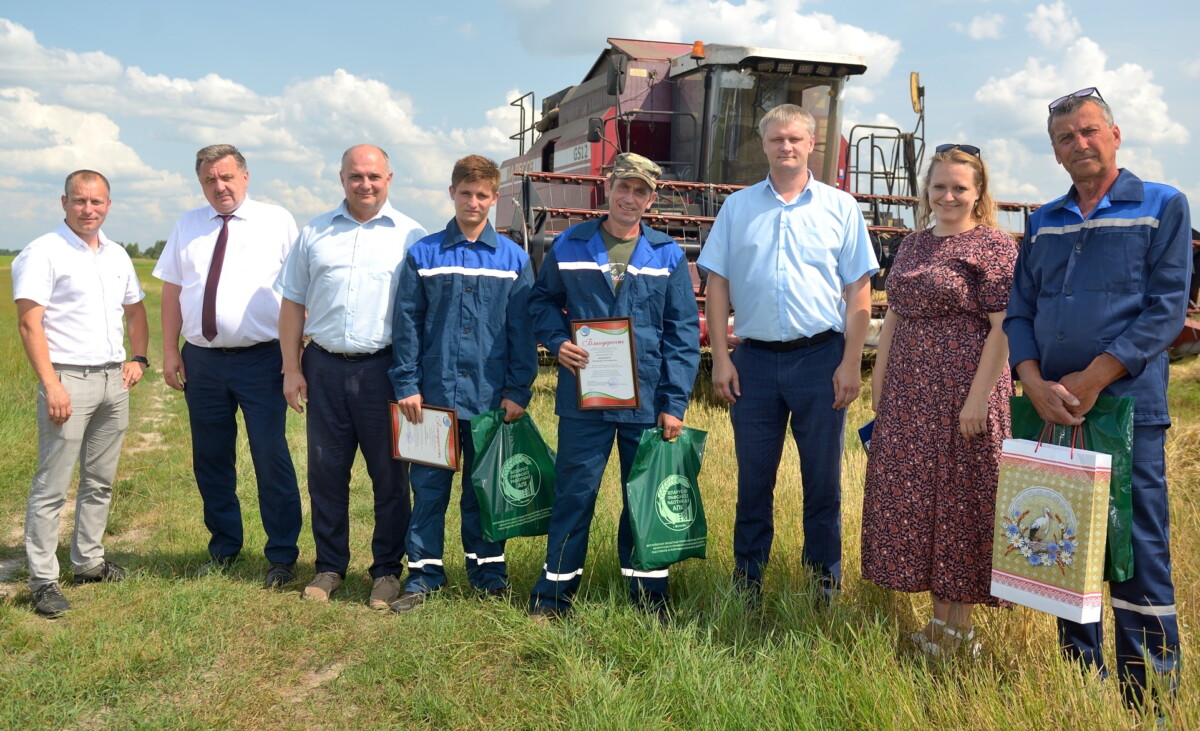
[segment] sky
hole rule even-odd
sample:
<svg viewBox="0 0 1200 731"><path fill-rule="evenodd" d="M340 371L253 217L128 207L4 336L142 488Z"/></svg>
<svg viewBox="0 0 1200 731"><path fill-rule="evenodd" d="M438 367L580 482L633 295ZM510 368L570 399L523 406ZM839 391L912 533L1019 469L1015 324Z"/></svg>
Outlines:
<svg viewBox="0 0 1200 731"><path fill-rule="evenodd" d="M0 209L6 213L0 249L19 249L60 222L62 181L72 169L95 168L111 179L113 204L103 231L112 239L147 247L166 236L182 212L205 204L193 169L195 150L212 143L234 143L248 159L251 197L286 206L301 224L341 202L338 163L345 147L367 141L386 148L392 160L391 203L435 231L454 214L447 191L453 160L472 152L503 160L515 154L516 111L507 102L530 90L541 98L580 81L612 37L734 44L857 54L867 58L868 72L851 80L844 97L846 123L884 123L910 130L916 121L908 97L908 72L918 71L926 91L926 143L965 142L983 148L997 199L1041 203L1065 193L1070 181L1054 160L1045 130L1046 103L1075 89L1096 86L1111 105L1124 137L1117 161L1144 179L1167 182L1200 201L1200 146L1189 120L1200 119L1200 15L1189 0L1168 0L1143 7L1106 0L927 0L907 3L894 0L517 0L373 3L355 16L328 2L262 0L222 6L133 0L99 5L68 0L44 3L0 1Z"/></svg>

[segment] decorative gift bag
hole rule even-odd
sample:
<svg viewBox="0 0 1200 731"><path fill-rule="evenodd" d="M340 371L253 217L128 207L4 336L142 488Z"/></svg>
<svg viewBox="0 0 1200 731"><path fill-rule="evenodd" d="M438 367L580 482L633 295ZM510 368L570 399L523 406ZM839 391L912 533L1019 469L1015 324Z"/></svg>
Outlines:
<svg viewBox="0 0 1200 731"><path fill-rule="evenodd" d="M1004 440L1000 464L993 552L991 593L997 597L1080 623L1096 622L1100 619L1111 462L1109 454L1021 439Z"/></svg>
<svg viewBox="0 0 1200 731"><path fill-rule="evenodd" d="M1134 402L1132 398L1123 398L1100 396L1086 415L1084 423L1078 427L1083 443L1095 450L1110 454L1112 458L1112 468L1110 480L1106 550L1104 577L1106 581L1126 581L1133 578L1135 566L1131 542L1132 524L1132 451ZM1012 437L1023 439L1037 439L1047 425L1038 414L1028 396L1010 397ZM1051 434L1043 440L1062 446L1069 446L1075 428L1051 424Z"/></svg>
<svg viewBox="0 0 1200 731"><path fill-rule="evenodd" d="M684 427L679 437L672 441L663 441L661 428L648 429L643 432L631 469L627 485L628 511L634 542L632 557L633 568L640 570L657 570L691 557L706 558L707 526L698 483L707 432Z"/></svg>
<svg viewBox="0 0 1200 731"><path fill-rule="evenodd" d="M555 454L545 443L529 414L511 423L504 423L504 408L477 415L471 420L472 440L475 450L471 479L479 501L482 535L486 541L495 542L518 536L547 535L554 496L555 470Z"/></svg>

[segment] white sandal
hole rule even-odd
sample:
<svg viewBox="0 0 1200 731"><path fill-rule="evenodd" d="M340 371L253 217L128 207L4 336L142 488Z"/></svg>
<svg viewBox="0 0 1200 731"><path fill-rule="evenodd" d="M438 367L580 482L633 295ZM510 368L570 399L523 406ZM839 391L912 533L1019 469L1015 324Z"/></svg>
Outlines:
<svg viewBox="0 0 1200 731"><path fill-rule="evenodd" d="M935 657L940 656L942 650L938 641L930 638L924 630L911 633L909 637L911 641L918 650L928 655ZM927 629L931 630L930 634L941 636L946 630L946 626L944 621L932 617L927 624Z"/></svg>
<svg viewBox="0 0 1200 731"><path fill-rule="evenodd" d="M951 640L944 647L944 651L953 654L960 653L972 659L978 658L982 651L982 646L980 642L975 641L975 633L973 627L964 634L962 631L946 626L943 631L945 637Z"/></svg>

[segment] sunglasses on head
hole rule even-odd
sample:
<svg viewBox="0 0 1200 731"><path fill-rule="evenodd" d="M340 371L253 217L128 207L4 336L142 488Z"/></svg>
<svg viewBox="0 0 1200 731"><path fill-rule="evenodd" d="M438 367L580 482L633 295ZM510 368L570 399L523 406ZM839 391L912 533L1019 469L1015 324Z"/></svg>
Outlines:
<svg viewBox="0 0 1200 731"><path fill-rule="evenodd" d="M1049 111L1053 111L1058 106L1067 100L1073 98L1084 98L1094 96L1103 101L1103 98L1099 91L1096 87L1088 87L1060 97L1049 104Z"/></svg>
<svg viewBox="0 0 1200 731"><path fill-rule="evenodd" d="M935 148L935 152L939 154L956 150L961 151L969 155L980 157L981 149L975 146L966 144L949 143L940 145Z"/></svg>

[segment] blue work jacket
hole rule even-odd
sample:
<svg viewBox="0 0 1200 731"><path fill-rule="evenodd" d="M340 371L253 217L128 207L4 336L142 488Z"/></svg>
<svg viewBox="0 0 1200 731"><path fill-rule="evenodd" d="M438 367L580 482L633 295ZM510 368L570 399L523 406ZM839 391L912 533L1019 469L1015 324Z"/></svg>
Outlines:
<svg viewBox="0 0 1200 731"><path fill-rule="evenodd" d="M528 297L533 281L529 257L516 243L496 233L489 222L477 242L468 241L452 218L445 230L426 236L412 245L399 269L393 323L393 364L389 372L397 400L420 393L425 404L456 409L462 419L497 408L503 397L527 407L537 370L536 342L529 319Z"/></svg>
<svg viewBox="0 0 1200 731"><path fill-rule="evenodd" d="M1019 250L1004 328L1008 338L1012 366L1029 359L1039 361L1042 378L1053 381L1086 368L1095 357L1106 352L1119 360L1129 373L1106 387L1102 395L1134 398L1136 425L1169 425L1167 403L1168 357L1165 351L1179 333L1185 319L1192 255L1190 218L1186 196L1170 186L1144 182L1123 168L1107 194L1085 220L1076 204L1074 186L1068 194L1036 210L1031 217L1026 240Z"/></svg>
<svg viewBox="0 0 1200 731"><path fill-rule="evenodd" d="M556 414L565 417L632 423L654 423L661 412L683 419L699 365L699 334L698 311L685 255L674 239L643 224L619 291L615 290L609 273L607 252L598 228L605 218L578 224L561 233L546 256L530 296L530 310L538 340L556 357L561 344L571 339L570 320L616 317L632 317L641 406L637 409L579 410L576 377L560 364L556 400Z"/></svg>

